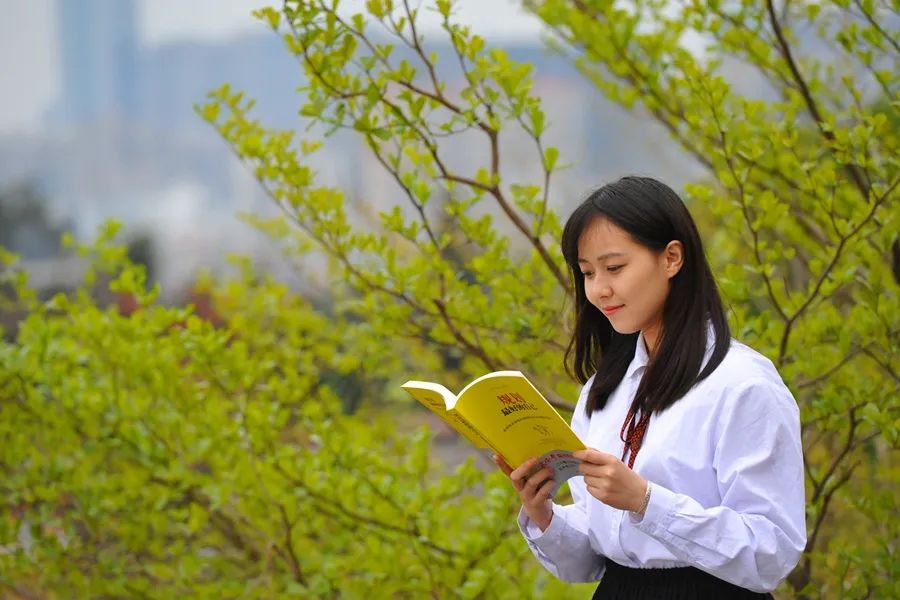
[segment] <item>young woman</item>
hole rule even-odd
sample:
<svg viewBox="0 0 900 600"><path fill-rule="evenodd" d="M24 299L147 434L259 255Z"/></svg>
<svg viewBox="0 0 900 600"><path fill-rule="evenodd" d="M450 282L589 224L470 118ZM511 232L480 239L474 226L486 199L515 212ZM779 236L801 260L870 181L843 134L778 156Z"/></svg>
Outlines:
<svg viewBox="0 0 900 600"><path fill-rule="evenodd" d="M600 188L574 211L563 230L562 251L575 279L575 329L567 354L583 387L572 420L572 427L589 448L576 454L583 477L569 480L573 503L564 507L549 500L553 474L547 469L530 475L535 459L514 470L495 457L521 497L520 528L536 558L557 577L569 581L600 581L593 598L655 599L659 598L716 599L765 598L795 568L806 542L803 469L798 407L770 360L731 338L724 310L694 222L679 197L667 186L650 178L628 177Z"/></svg>

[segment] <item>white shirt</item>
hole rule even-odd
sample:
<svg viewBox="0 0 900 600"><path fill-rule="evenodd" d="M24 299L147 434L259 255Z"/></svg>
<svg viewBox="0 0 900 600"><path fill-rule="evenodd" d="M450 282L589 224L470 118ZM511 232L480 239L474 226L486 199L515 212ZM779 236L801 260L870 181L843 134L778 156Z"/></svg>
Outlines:
<svg viewBox="0 0 900 600"><path fill-rule="evenodd" d="M568 480L574 503L563 507L554 503L552 521L544 533L520 510L518 524L536 558L553 574L565 581L595 581L605 573L605 557L632 568L661 568L693 566L726 581L757 592L772 591L795 567L806 544L803 463L798 406L769 359L733 339L727 355L714 372L661 414L652 416L633 469L651 483L652 494L643 519L600 502L587 492L582 476ZM621 383L610 396L605 408L588 417L584 408L593 377L583 387L572 418L572 428L587 446L621 457L624 446L619 433L649 359L642 336L638 339L635 355ZM710 356L713 338L710 330L706 359Z"/></svg>

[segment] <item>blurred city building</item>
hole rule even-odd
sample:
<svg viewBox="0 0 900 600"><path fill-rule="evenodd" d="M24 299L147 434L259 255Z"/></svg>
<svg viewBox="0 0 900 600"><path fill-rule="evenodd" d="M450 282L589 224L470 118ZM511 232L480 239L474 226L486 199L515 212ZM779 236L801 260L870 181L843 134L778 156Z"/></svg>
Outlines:
<svg viewBox="0 0 900 600"><path fill-rule="evenodd" d="M136 9L134 0L91 0L84 2L57 0L58 32L60 42L63 86L59 107L60 116L68 123L88 123L116 116L126 121L138 115L138 90L137 86L139 41L137 32Z"/></svg>
<svg viewBox="0 0 900 600"><path fill-rule="evenodd" d="M267 126L296 129L300 136L319 137L298 115L302 69L277 36L260 24L259 31L223 41L175 41L149 46L138 36L140 12L136 0L55 0L55 25L61 69L60 93L36 133L0 135L0 191L28 184L46 199L48 219L72 229L80 240L91 239L105 218L123 220L129 233L152 239L154 277L163 284L165 300L188 295L197 267L219 269L231 251L252 256L258 265L288 279L295 275L275 244L235 217L241 210L268 216L277 212L250 174L216 133L192 109L204 100L207 92L227 82L258 100L253 113ZM540 39L491 42L504 46L513 60L534 64L535 85L550 124L546 143L560 147L561 162L573 165L556 176L551 199L563 212L599 182L629 172L652 173L678 185L696 176L697 168L650 118L627 113L606 101L564 57L546 52ZM373 212L403 201L395 182L372 157L362 141L348 132L337 132L311 160L321 183L342 187L350 201L371 204ZM537 152L524 135L511 132L501 137L505 181L540 183ZM443 147L450 165L472 172L488 157L483 139L459 137ZM430 48L439 54L439 68L451 89L464 83L453 53L439 35L429 35ZM45 263L40 273L54 273Z"/></svg>

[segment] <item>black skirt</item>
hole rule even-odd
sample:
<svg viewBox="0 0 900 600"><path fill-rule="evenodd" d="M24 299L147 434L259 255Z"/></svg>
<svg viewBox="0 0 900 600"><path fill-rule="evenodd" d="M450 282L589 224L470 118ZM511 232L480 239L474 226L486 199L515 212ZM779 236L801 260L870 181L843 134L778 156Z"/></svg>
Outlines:
<svg viewBox="0 0 900 600"><path fill-rule="evenodd" d="M664 569L636 568L625 567L607 559L605 573L593 596L593 600L744 600L771 599L772 594L754 592L724 581L693 567L685 567Z"/></svg>

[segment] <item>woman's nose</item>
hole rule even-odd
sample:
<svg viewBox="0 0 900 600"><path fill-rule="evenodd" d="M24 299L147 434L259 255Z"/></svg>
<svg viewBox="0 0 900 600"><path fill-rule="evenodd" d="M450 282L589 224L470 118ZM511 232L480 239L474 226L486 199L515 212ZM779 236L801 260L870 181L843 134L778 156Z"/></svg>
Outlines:
<svg viewBox="0 0 900 600"><path fill-rule="evenodd" d="M590 283L590 288L586 292L590 300L602 300L610 297L612 293L611 287L605 282L596 280L591 282Z"/></svg>

